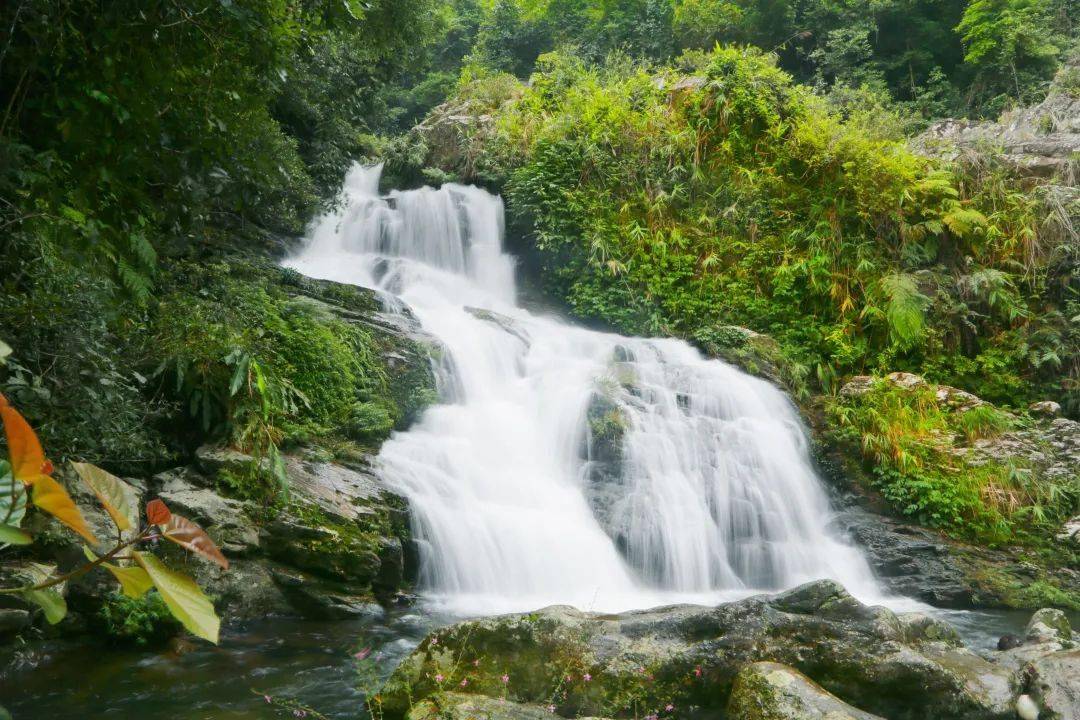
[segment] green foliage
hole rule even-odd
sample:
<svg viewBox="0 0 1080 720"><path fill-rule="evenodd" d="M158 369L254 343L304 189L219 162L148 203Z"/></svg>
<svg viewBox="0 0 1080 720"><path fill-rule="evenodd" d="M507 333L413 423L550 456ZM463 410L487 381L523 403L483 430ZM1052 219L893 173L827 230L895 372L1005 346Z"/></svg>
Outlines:
<svg viewBox="0 0 1080 720"><path fill-rule="evenodd" d="M0 523L8 543L18 534L18 545L29 545L46 534L31 535L19 528L29 504L83 538L86 562L60 574L56 566L27 561L12 566L14 586L0 588L0 596L14 596L42 611L47 622L55 625L64 619L68 608L62 591L66 583L100 567L116 578L124 597L133 600L142 600L151 589L159 591L170 615L194 634L216 644L220 622L210 601L191 577L166 567L155 555L135 548L165 538L228 569L229 563L205 531L186 518L171 513L160 499L151 500L145 508L146 521L140 524L126 501L131 490L124 481L89 463L71 463L74 470L101 505L111 522L116 538L111 546L101 544L63 484L51 476L55 469L47 459L36 433L23 416L0 394L0 412L8 458L0 463L1 483L8 494ZM149 610L132 619L131 632L141 633L154 613ZM127 624L115 612L111 619L119 625ZM107 547L100 555L90 547ZM118 614L130 614L115 607Z"/></svg>
<svg viewBox="0 0 1080 720"><path fill-rule="evenodd" d="M394 396L373 335L361 325L340 319L326 304L306 296L288 294L283 271L266 264L235 261L231 264L179 263L170 268L160 300L151 307L151 325L141 339L139 361L165 394L173 398L189 415L188 435L200 442L210 436L256 454L262 461L247 472L225 475L222 489L235 496L272 502L278 486L285 481L277 449L282 444L343 435L365 443L385 438L394 424L410 411L402 399Z"/></svg>
<svg viewBox="0 0 1080 720"><path fill-rule="evenodd" d="M978 439L996 437L1022 421L987 404L955 410L938 398L935 386L923 385L907 388L880 379L865 393L851 397L835 396L827 406L840 438L859 445L870 464L874 486L898 512L958 536L996 543L1019 542L1046 543L1057 527L1080 507L1080 492L1068 479L1047 477L1026 458L1006 456L979 463L965 461L965 449Z"/></svg>
<svg viewBox="0 0 1080 720"><path fill-rule="evenodd" d="M971 0L957 28L965 45L964 63L975 70L976 80L975 91L993 99L991 103L1001 108L1007 99L1024 104L1039 99L1041 90L1052 75L1062 51L1068 42L1059 25L1066 7L1058 0Z"/></svg>
<svg viewBox="0 0 1080 720"><path fill-rule="evenodd" d="M787 359L814 372L823 387L832 378L875 370L918 369L933 379L964 387L992 400L1018 404L1063 392L1067 381L1050 366L1070 366L1078 349L1069 344L1050 289L1069 280L1050 264L1038 196L1015 185L993 164L947 164L915 155L904 144L895 110L882 103L860 104L855 95L828 104L777 68L772 57L750 49L724 48L682 59L692 78L675 69L654 70L623 61L590 68L575 55L549 54L523 94L496 109L497 137L463 151L483 156L474 165L500 171L516 232L532 238L549 288L581 317L601 320L626 332L694 336L703 329L736 324L775 337Z"/></svg>
<svg viewBox="0 0 1080 720"><path fill-rule="evenodd" d="M180 627L157 592L152 591L139 598L132 598L119 593L107 596L98 613L101 629L114 641L142 647L157 644L176 634Z"/></svg>

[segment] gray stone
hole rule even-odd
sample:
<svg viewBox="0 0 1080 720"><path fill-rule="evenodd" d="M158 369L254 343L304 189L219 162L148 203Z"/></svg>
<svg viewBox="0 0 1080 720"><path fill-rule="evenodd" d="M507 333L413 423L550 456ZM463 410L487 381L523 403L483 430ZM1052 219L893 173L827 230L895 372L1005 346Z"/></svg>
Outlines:
<svg viewBox="0 0 1080 720"><path fill-rule="evenodd" d="M1072 630L1068 617L1061 610L1050 608L1044 608L1035 612L1027 624L1025 631L1025 642L1031 643L1054 642L1062 644L1068 644L1072 642Z"/></svg>
<svg viewBox="0 0 1080 720"><path fill-rule="evenodd" d="M512 702L502 699L455 692L443 692L432 696L416 704L408 713L408 720L551 720L552 714L548 709L539 705L531 705Z"/></svg>
<svg viewBox="0 0 1080 720"><path fill-rule="evenodd" d="M736 677L727 707L726 720L882 720L879 716L864 712L841 701L798 671L785 665L771 662L757 662L744 667Z"/></svg>
<svg viewBox="0 0 1080 720"><path fill-rule="evenodd" d="M758 596L716 607L677 606L613 615L586 613L568 607L553 607L525 615L510 615L462 623L439 631L423 642L396 670L382 693L387 717L404 715L410 703L440 691L431 678L440 673L456 683L464 678L447 675L448 661L463 653L482 658L492 671L470 669L470 687L498 687L488 675L497 671L516 679L507 689L507 700L543 704L557 685L567 694L559 702L559 713L579 715L633 712L617 703L634 696L638 708L697 707L706 713L722 713L738 672L749 663L771 661L794 667L846 703L897 720L942 720L1006 718L1012 716L1011 672L955 644L950 632L920 631L931 624L914 620L903 621L886 608L863 606L834 582L820 581L775 596ZM591 681L563 683L567 666L555 658L572 659L575 678L589 672Z"/></svg>
<svg viewBox="0 0 1080 720"><path fill-rule="evenodd" d="M252 456L231 448L215 445L203 445L196 450L196 458L199 469L210 475L215 475L223 470L235 472L242 472L250 470L256 461Z"/></svg>
<svg viewBox="0 0 1080 720"><path fill-rule="evenodd" d="M1075 720L1080 717L1080 649L1046 655L1031 662L1024 672L1024 680L1028 693L1040 709L1039 720Z"/></svg>
<svg viewBox="0 0 1080 720"><path fill-rule="evenodd" d="M11 608L0 609L0 636L10 634L18 631L30 625L30 614L27 610Z"/></svg>
<svg viewBox="0 0 1080 720"><path fill-rule="evenodd" d="M465 311L469 313L478 319L488 322L498 327L508 334L518 339L528 348L531 344L531 340L527 331L521 327L519 323L512 318L490 310L473 307L464 307Z"/></svg>
<svg viewBox="0 0 1080 720"><path fill-rule="evenodd" d="M1060 415L1061 411L1061 407L1059 403L1047 400L1038 402L1031 403L1028 407L1030 414L1047 417L1056 417Z"/></svg>

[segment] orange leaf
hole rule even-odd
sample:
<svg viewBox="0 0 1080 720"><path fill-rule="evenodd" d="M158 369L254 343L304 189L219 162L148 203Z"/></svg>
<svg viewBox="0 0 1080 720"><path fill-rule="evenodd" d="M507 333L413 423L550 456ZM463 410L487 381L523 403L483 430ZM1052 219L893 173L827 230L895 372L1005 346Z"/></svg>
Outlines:
<svg viewBox="0 0 1080 720"><path fill-rule="evenodd" d="M161 499L154 499L149 502L146 507L146 514L149 523L155 525L163 525L168 522L171 516L171 512Z"/></svg>
<svg viewBox="0 0 1080 720"><path fill-rule="evenodd" d="M47 475L39 475L33 483L32 498L34 505L49 513L91 543L96 545L98 541L70 496L62 485Z"/></svg>
<svg viewBox="0 0 1080 720"><path fill-rule="evenodd" d="M10 460L14 477L27 485L31 485L41 476L51 473L52 467L45 458L38 438L23 416L9 404L4 396L0 393L0 418L3 422L9 450Z"/></svg>
<svg viewBox="0 0 1080 720"><path fill-rule="evenodd" d="M188 519L172 513L169 519L162 529L164 537L191 551L195 552L216 563L227 570L230 564L216 545L203 529Z"/></svg>

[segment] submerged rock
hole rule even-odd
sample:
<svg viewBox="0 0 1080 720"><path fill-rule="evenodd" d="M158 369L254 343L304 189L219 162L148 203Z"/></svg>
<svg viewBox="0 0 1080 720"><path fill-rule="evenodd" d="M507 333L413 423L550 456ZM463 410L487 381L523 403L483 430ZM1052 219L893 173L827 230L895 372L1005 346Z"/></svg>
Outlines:
<svg viewBox="0 0 1080 720"><path fill-rule="evenodd" d="M659 711L669 705L719 713L725 708L738 675L746 665L762 661L780 662L804 674L845 703L895 720L1008 718L1013 714L1012 672L961 647L953 634L924 619L899 617L885 608L864 606L833 581L819 581L779 595L754 597L716 607L678 606L612 615L586 613L567 607L553 607L524 615L511 615L461 623L430 636L397 668L381 695L388 718L403 716L412 702L437 694L443 686L463 687L464 692L495 695L526 704L545 704L555 695L559 714L568 715L614 714Z"/></svg>
<svg viewBox="0 0 1080 720"><path fill-rule="evenodd" d="M879 716L864 712L841 701L794 668L772 662L757 662L744 667L736 677L727 707L727 720L883 720Z"/></svg>

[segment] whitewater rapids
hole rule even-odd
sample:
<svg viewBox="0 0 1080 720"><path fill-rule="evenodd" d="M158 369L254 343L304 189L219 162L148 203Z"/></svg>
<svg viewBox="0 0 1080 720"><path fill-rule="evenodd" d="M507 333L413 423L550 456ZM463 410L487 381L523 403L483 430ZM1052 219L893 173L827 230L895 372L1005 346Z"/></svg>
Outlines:
<svg viewBox="0 0 1080 720"><path fill-rule="evenodd" d="M285 264L309 276L373 288L401 301L387 302L388 312L407 304L426 331L441 341L446 352L435 365L443 398L406 431L396 433L382 446L377 467L385 482L408 499L421 557L420 585L428 599L449 610L466 614L523 611L557 603L610 612L677 602L710 603L833 577L865 602L883 599L861 552L828 529L832 510L809 457L806 434L793 404L780 390L725 363L708 359L680 340L633 338L589 330L556 318L535 315L517 305L514 258L504 252L502 199L474 187L455 185L378 194L381 166L354 167L346 177L341 207L314 222L304 247ZM589 408L602 401L622 436L614 473L600 473Z"/></svg>

